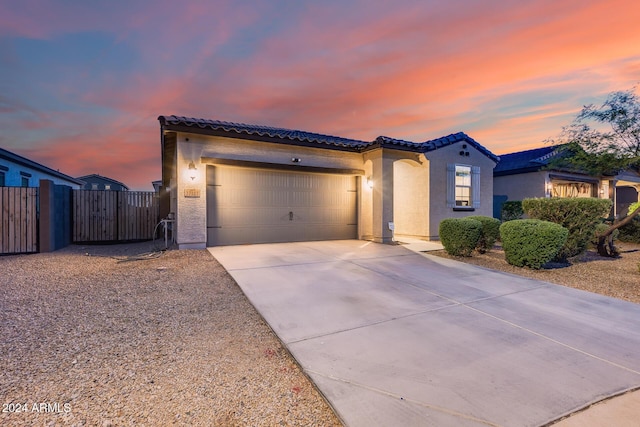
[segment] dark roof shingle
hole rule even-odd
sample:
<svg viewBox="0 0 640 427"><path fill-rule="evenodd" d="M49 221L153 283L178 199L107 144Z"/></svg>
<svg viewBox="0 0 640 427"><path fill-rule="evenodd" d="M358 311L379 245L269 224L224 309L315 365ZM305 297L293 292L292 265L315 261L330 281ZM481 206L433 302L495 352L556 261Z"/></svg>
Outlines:
<svg viewBox="0 0 640 427"><path fill-rule="evenodd" d="M210 120L190 118L182 116L161 116L157 119L164 125L168 125L192 127L196 126L202 129L210 129L216 131L221 131L232 133L258 136L313 143L335 146L345 148L359 148L367 146L367 142L358 140L320 134L309 132L258 125L250 125L246 124L214 120Z"/></svg>
<svg viewBox="0 0 640 427"><path fill-rule="evenodd" d="M535 171L540 169L548 164L559 152L559 146L555 145L529 150L501 155L500 160L494 170L494 175L508 175L514 173L519 173Z"/></svg>
<svg viewBox="0 0 640 427"><path fill-rule="evenodd" d="M158 116L161 125L170 128L196 128L239 135L244 135L296 142L296 141L312 145L317 144L360 152L379 147L391 148L424 153L459 142L465 142L477 149L488 157L498 163L499 158L472 138L462 132L419 143L381 136L370 142L309 132L258 125L254 125L214 120L198 119L172 115L172 116Z"/></svg>

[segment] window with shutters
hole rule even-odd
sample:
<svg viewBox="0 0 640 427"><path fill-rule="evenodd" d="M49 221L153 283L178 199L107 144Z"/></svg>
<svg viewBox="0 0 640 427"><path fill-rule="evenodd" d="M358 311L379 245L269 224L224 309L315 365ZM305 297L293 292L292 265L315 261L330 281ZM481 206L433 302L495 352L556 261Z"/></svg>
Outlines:
<svg viewBox="0 0 640 427"><path fill-rule="evenodd" d="M447 206L456 210L472 210L480 207L480 168L475 166L456 164L449 164L447 167Z"/></svg>

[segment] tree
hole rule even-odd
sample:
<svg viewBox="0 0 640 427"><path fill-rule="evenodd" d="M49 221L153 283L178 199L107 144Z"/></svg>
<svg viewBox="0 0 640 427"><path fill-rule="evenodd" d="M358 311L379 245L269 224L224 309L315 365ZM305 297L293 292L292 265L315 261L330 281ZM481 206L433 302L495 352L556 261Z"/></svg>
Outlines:
<svg viewBox="0 0 640 427"><path fill-rule="evenodd" d="M570 125L563 128L559 139L550 141L560 145L559 154L550 166L567 168L581 171L598 176L614 176L625 170L640 171L640 101L635 87L629 90L612 92L601 106L588 105L583 108ZM633 220L634 217L640 214L639 208L622 218L614 219L613 224L603 233L598 236L597 248L599 255L613 257L620 255L613 244L613 232Z"/></svg>

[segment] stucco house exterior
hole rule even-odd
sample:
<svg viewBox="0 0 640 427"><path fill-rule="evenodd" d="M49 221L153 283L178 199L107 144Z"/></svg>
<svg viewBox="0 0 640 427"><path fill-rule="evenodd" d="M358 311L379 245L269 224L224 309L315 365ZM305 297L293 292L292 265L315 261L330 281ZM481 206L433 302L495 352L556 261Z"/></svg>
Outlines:
<svg viewBox="0 0 640 427"><path fill-rule="evenodd" d="M494 196L497 205L507 200L522 200L526 198L543 197L589 197L610 198L614 202L612 215L625 215L630 204L639 200L640 184L640 175L632 171L626 171L614 176L593 176L583 173L558 169L549 169L549 163L561 153L558 145L500 155L499 162L494 170Z"/></svg>
<svg viewBox="0 0 640 427"><path fill-rule="evenodd" d="M0 187L40 187L40 180L51 180L53 184L69 186L73 189L77 189L81 188L82 182L72 177L31 160L4 149L0 148Z"/></svg>
<svg viewBox="0 0 640 427"><path fill-rule="evenodd" d="M389 243L402 235L437 241L439 224L442 219L472 215L492 216L493 170L499 158L463 132L428 141L416 143L381 136L372 141L363 141L295 130L174 116L160 116L162 164L161 216L175 220L175 239L179 248L202 248L207 246L315 240L358 239Z"/></svg>

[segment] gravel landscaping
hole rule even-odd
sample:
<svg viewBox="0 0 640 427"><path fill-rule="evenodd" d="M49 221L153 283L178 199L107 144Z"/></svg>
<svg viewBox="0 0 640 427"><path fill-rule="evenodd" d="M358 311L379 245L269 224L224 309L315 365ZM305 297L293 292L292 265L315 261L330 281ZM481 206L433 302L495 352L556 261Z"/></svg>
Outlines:
<svg viewBox="0 0 640 427"><path fill-rule="evenodd" d="M172 251L140 257L133 256L153 251L153 243L106 246L71 246L53 253L0 257L0 284L3 293L0 308L2 370L0 384L3 407L0 424L4 426L120 426L124 425L265 426L339 426L341 422L221 265L206 250Z"/></svg>
<svg viewBox="0 0 640 427"><path fill-rule="evenodd" d="M620 258L607 258L599 256L595 250L589 250L584 254L571 260L570 265L538 270L516 267L508 264L505 259L504 253L498 245L491 251L484 254L475 254L471 257L454 257L448 254L444 250L428 252L430 254L527 277L614 297L636 303L640 303L640 272L638 268L640 261L640 245L620 242L616 244L621 253Z"/></svg>
<svg viewBox="0 0 640 427"><path fill-rule="evenodd" d="M0 257L0 284L3 293L0 308L2 370L0 382L3 409L0 420L2 426L119 426L123 425L268 426L340 426L339 419L220 264L205 250L155 252L153 242L107 246L72 246L53 253ZM467 258L452 257L440 250L432 254L640 303L640 245L621 243L622 257L608 260L590 251L566 267L535 271L508 265L499 247L488 253Z"/></svg>

